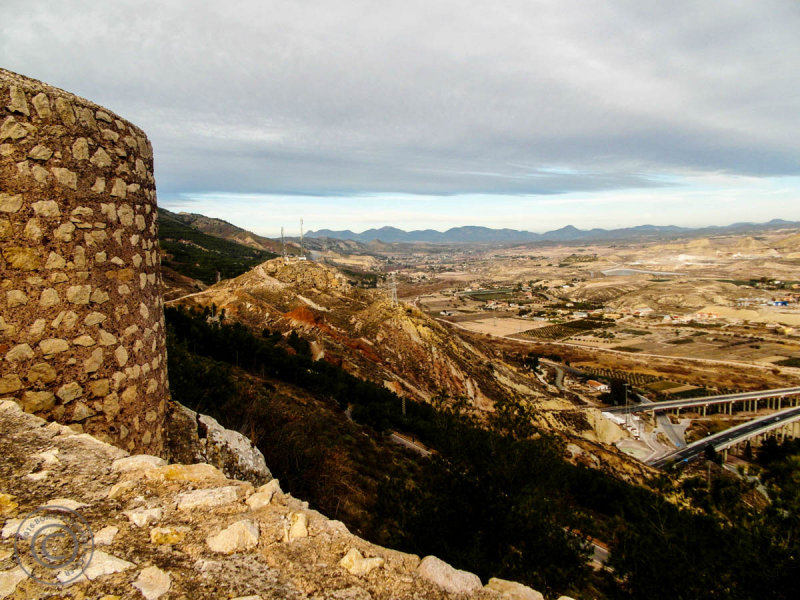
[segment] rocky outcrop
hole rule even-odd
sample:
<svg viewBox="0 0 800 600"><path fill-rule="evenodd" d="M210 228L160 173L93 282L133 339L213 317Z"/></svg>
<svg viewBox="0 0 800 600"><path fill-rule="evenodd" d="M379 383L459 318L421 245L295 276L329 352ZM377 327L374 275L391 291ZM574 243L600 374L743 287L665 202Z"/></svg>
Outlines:
<svg viewBox="0 0 800 600"><path fill-rule="evenodd" d="M43 83L0 69L0 272L0 397L11 397L27 411L66 424L132 451L161 454L163 450L163 424L168 393L157 228L156 198L152 148L144 132L101 106Z"/></svg>
<svg viewBox="0 0 800 600"><path fill-rule="evenodd" d="M166 424L166 454L170 461L180 463L208 463L218 468L228 477L248 481L258 486L267 483L272 477L262 453L242 434L222 427L216 420L206 415L199 414L175 402L170 402Z"/></svg>
<svg viewBox="0 0 800 600"><path fill-rule="evenodd" d="M173 465L156 456L134 455L92 437L23 412L16 402L0 402L0 525L0 598L24 599L51 595L54 589L27 575L26 569L42 581L61 582L60 596L91 598L208 598L413 600L537 598L536 592L509 582L482 587L478 576L454 569L435 557L420 558L372 545L349 533L345 526L309 509L307 504L281 492L276 480L258 488L247 482L230 479L212 465ZM41 506L51 511L47 524L62 523L77 526L53 510L74 511L84 519L94 538L94 552L74 571L35 567L27 550L36 536L27 516ZM19 549L20 565L13 558L15 538Z"/></svg>

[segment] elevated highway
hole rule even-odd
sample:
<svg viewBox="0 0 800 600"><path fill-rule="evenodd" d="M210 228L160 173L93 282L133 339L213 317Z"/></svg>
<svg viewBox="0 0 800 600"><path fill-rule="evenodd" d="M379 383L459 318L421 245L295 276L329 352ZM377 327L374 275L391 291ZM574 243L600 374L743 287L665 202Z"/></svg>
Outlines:
<svg viewBox="0 0 800 600"><path fill-rule="evenodd" d="M697 441L668 455L657 458L648 463L655 467L661 468L672 462L690 462L703 454L708 446L712 446L716 452L720 452L754 437L766 434L782 428L785 434L791 427L791 433L795 435L800 423L800 405L760 417Z"/></svg>
<svg viewBox="0 0 800 600"><path fill-rule="evenodd" d="M678 412L683 408L701 407L705 409L710 406L721 405L732 412L735 403L741 403L746 408L756 410L761 402L766 401L768 408L781 410L783 401L787 400L793 406L800 405L800 387L791 387L725 395L711 396L679 400L637 404L626 407L613 407L605 412L618 413L636 413L645 412L653 414L660 412L673 410Z"/></svg>

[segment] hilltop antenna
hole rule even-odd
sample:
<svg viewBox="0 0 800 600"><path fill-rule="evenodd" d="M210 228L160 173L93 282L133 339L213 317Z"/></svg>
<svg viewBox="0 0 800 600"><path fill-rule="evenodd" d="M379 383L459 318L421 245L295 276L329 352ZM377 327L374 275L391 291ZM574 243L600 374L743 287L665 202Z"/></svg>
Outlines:
<svg viewBox="0 0 800 600"><path fill-rule="evenodd" d="M288 262L288 258L287 257L285 241L284 232L284 228L282 225L281 230L281 240L282 254L284 261L284 262Z"/></svg>
<svg viewBox="0 0 800 600"><path fill-rule="evenodd" d="M398 305L397 289L397 285L395 277L395 273L393 270L390 274L390 288L391 296L390 294L391 304L394 306Z"/></svg>
<svg viewBox="0 0 800 600"><path fill-rule="evenodd" d="M303 224L303 220L301 217L300 222L300 236L301 254L300 252L301 257L304 256L304 241Z"/></svg>

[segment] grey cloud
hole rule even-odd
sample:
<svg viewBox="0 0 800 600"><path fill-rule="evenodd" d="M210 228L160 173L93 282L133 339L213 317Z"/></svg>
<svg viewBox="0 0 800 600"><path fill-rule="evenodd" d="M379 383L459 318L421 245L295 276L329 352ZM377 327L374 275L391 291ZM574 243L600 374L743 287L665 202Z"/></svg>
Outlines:
<svg viewBox="0 0 800 600"><path fill-rule="evenodd" d="M292 2L31 2L6 0L0 30L0 65L59 85L105 104L145 128L154 142L160 189L166 193L209 190L311 194L352 194L376 192L541 194L663 185L662 174L721 172L762 176L799 174L797 133L800 121L796 60L800 53L800 5L794 1L668 2L513 2Z"/></svg>

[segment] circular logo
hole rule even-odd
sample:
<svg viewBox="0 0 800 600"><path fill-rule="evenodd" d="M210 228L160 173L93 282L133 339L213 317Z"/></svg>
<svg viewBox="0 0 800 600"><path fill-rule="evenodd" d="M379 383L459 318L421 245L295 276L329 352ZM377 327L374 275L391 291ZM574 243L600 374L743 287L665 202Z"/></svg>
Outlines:
<svg viewBox="0 0 800 600"><path fill-rule="evenodd" d="M94 549L94 541L92 532L86 519L73 510L58 506L43 506L32 512L23 519L18 528L14 541L14 555L18 564L29 577L45 585L57 586L71 583L81 576L91 561Z"/></svg>

